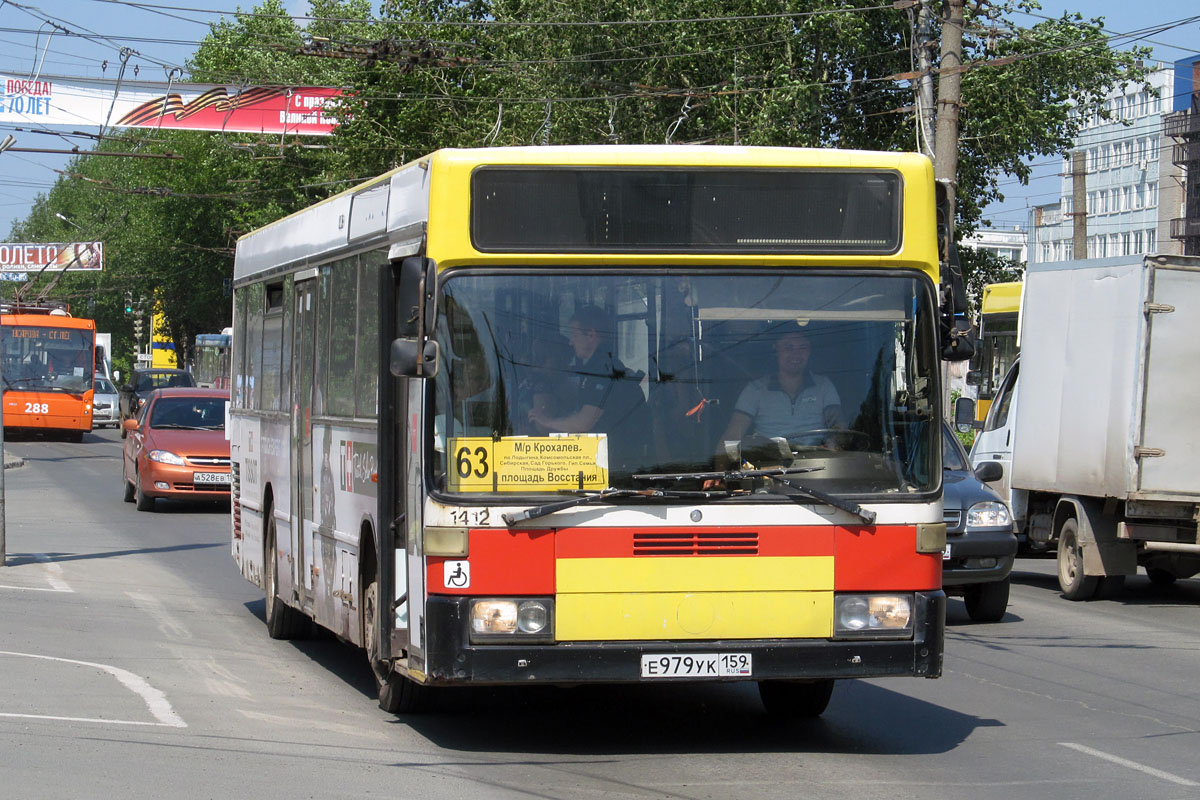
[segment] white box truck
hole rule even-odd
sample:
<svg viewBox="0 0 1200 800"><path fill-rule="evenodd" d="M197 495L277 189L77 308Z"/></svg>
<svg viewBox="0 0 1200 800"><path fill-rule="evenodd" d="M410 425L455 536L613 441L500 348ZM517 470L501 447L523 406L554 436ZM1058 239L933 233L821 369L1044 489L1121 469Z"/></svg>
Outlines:
<svg viewBox="0 0 1200 800"><path fill-rule="evenodd" d="M1200 515L1200 411L1195 392L1200 386L1200 257L1140 256L1028 265L1021 308L1019 358L1003 381L971 451L972 464L1001 461L1004 475L995 486L1010 503L1024 550L1057 551L1059 584L1065 596L1077 601L1112 593L1141 565L1154 582L1168 583L1200 572L1197 520Z"/></svg>

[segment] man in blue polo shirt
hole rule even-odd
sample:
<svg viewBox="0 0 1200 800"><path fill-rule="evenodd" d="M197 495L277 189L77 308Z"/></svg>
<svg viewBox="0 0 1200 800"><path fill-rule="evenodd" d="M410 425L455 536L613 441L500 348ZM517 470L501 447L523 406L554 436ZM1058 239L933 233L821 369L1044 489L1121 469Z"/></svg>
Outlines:
<svg viewBox="0 0 1200 800"><path fill-rule="evenodd" d="M789 437L809 431L843 427L839 396L832 382L826 377L813 374L808 368L811 352L811 342L801 330L788 330L775 340L777 372L750 382L738 397L732 417L719 445L723 453L725 441L740 441L750 433L766 437ZM831 440L827 439L813 444L829 444Z"/></svg>

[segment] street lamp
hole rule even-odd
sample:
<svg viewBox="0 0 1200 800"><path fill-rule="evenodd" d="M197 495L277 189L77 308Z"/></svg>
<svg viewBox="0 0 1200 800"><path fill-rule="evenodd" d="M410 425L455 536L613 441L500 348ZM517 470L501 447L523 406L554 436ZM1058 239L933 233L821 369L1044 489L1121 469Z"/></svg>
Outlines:
<svg viewBox="0 0 1200 800"><path fill-rule="evenodd" d="M73 221L61 213L57 212L55 214L56 217L79 230L84 230L83 227Z"/></svg>

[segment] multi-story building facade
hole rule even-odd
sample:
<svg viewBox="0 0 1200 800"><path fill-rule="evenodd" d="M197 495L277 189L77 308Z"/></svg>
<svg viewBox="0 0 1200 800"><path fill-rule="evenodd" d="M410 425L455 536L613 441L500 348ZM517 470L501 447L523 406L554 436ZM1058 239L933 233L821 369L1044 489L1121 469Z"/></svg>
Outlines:
<svg viewBox="0 0 1200 800"><path fill-rule="evenodd" d="M1011 260L1015 264L1022 264L1028 260L1027 248L1028 240L1027 232L1023 227L1016 226L1007 229L993 228L980 228L972 236L964 238L961 242L962 246L970 247L974 249L988 251Z"/></svg>
<svg viewBox="0 0 1200 800"><path fill-rule="evenodd" d="M1183 255L1200 255L1200 55L1175 62L1175 87L1173 109L1164 119L1164 134L1171 139L1171 163L1182 171L1179 182L1181 188L1182 202L1179 216L1165 215L1171 238L1179 242Z"/></svg>
<svg viewBox="0 0 1200 800"><path fill-rule="evenodd" d="M1147 76L1152 92L1137 83L1115 88L1104 103L1112 118L1104 120L1098 113L1085 120L1072 152L1064 155L1062 163L1060 201L1031 208L1029 222L1029 261L1033 263L1158 252L1179 252L1177 244L1161 232L1160 216L1178 205L1178 169L1172 162L1172 147L1162 134L1164 113L1171 110L1175 73L1174 66L1157 65ZM1076 226L1086 226L1086 252L1076 252ZM1074 201L1080 180L1085 205L1077 210Z"/></svg>

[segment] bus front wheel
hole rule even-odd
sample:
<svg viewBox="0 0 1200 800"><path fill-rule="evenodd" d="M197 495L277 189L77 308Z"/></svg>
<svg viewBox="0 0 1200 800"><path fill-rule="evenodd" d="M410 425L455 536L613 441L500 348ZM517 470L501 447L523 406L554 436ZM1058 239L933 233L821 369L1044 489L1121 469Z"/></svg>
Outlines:
<svg viewBox="0 0 1200 800"><path fill-rule="evenodd" d="M305 638L310 629L311 623L307 616L284 603L278 596L278 565L276 544L276 525L272 508L267 506L266 545L264 555L265 590L266 600L265 616L268 633L271 638L285 640Z"/></svg>
<svg viewBox="0 0 1200 800"><path fill-rule="evenodd" d="M806 681L759 681L758 686L761 700L767 713L772 716L798 718L814 718L821 715L826 709L830 701L835 683L834 679Z"/></svg>
<svg viewBox="0 0 1200 800"><path fill-rule="evenodd" d="M378 582L373 579L364 591L362 607L363 611L364 645L377 683L379 707L390 714L408 714L419 713L427 708L429 689L394 671L382 656L378 639L377 616L379 604Z"/></svg>

